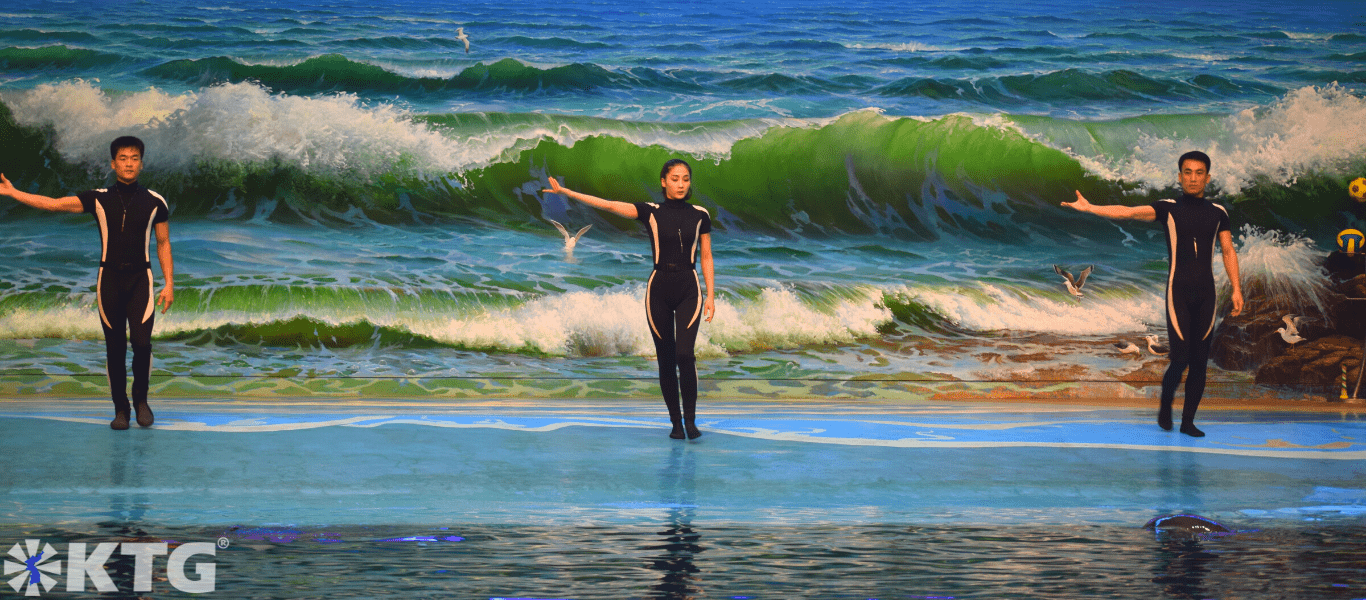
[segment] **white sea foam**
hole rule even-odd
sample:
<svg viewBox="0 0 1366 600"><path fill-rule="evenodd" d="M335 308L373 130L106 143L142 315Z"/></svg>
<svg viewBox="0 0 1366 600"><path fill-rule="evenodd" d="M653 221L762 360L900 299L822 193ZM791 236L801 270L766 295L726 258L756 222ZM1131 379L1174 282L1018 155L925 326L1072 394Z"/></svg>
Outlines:
<svg viewBox="0 0 1366 600"><path fill-rule="evenodd" d="M1326 300L1330 292L1324 270L1319 261L1325 252L1307 239L1294 234L1274 230L1264 231L1245 225L1237 236L1240 276L1244 289L1256 284L1264 296L1255 299L1260 302L1270 302L1303 315L1311 306L1320 314L1327 313ZM1216 256L1215 278L1220 289L1228 289L1228 279Z"/></svg>
<svg viewBox="0 0 1366 600"><path fill-rule="evenodd" d="M392 306L353 305L343 308L304 305L265 307L258 311L220 310L199 313L186 306L157 317L157 336L214 329L228 325L261 325L288 321L302 317L333 326L365 321L381 327L407 331L445 344L512 352L531 350L557 356L654 356L654 346L645 315L643 285L598 292L572 292L542 296L508 309L470 309L459 315L395 311ZM789 289L773 288L762 290L756 299L718 300L715 319L702 325L696 346L699 357L722 357L731 353L823 343L845 343L877 335L877 327L893 318L881 304L881 292L870 288L854 298L835 301L831 306L817 308ZM16 310L0 318L0 339L57 338L99 340L103 334L89 302L56 308Z"/></svg>
<svg viewBox="0 0 1366 600"><path fill-rule="evenodd" d="M513 350L529 348L556 355L583 356L625 355L654 356L654 346L645 316L643 287L605 292L574 292L537 299L519 307L443 321L407 321L403 325L415 333L426 335L443 342L476 347L485 346ZM803 302L791 290L772 288L763 290L755 300L717 301L715 320L702 325L696 349L699 357L723 357L729 352L795 347L804 344L850 342L858 338L875 336L877 325L891 320L890 312L879 305L881 293L869 290L863 298L842 301L825 311Z"/></svg>
<svg viewBox="0 0 1366 600"><path fill-rule="evenodd" d="M737 141L761 136L775 127L818 128L836 119L797 119L769 118L734 121L723 123L701 123L690 125L665 124L646 122L628 122L605 119L566 119L547 115L535 120L489 128L486 132L474 134L465 133L455 134L461 143L474 145L488 150L483 164L502 159L510 159L512 154L533 147L542 140L549 140L568 148L583 140L598 136L608 136L620 138L640 147L659 146L700 159L718 160L728 157Z"/></svg>
<svg viewBox="0 0 1366 600"><path fill-rule="evenodd" d="M939 47L917 42L904 42L900 43L856 43L844 44L847 49L875 49L888 50L896 52L937 52L960 51L961 49L950 49Z"/></svg>
<svg viewBox="0 0 1366 600"><path fill-rule="evenodd" d="M0 315L0 339L25 339L48 338L96 340L102 338L102 331L92 298L89 302L74 302L70 305L41 309L19 308Z"/></svg>
<svg viewBox="0 0 1366 600"><path fill-rule="evenodd" d="M653 344L644 323L643 289L600 293L578 292L543 297L514 308L472 314L467 317L430 319L400 318L402 325L415 333L449 344L473 347L499 348L513 351L528 349L556 355L593 356L653 354Z"/></svg>
<svg viewBox="0 0 1366 600"><path fill-rule="evenodd" d="M1213 62L1229 60L1235 57L1225 54L1199 53L1175 52L1169 54L1174 57L1205 62Z"/></svg>
<svg viewBox="0 0 1366 600"><path fill-rule="evenodd" d="M1302 40L1325 41L1330 39L1337 34L1335 33L1309 32L1295 32L1283 31L1290 39L1297 40Z"/></svg>
<svg viewBox="0 0 1366 600"><path fill-rule="evenodd" d="M203 161L226 161L237 163L280 161L307 169L367 175L399 169L452 171L480 154L413 122L407 113L390 105L364 106L353 96L343 94L309 98L270 93L255 84L228 84L174 96L156 89L120 95L108 94L91 81L79 80L38 86L31 90L4 95L5 102L12 108L17 122L28 126L52 126L56 132L56 147L67 160L96 169L107 168L107 143L119 134L139 135L148 145L148 168L183 171Z"/></svg>
<svg viewBox="0 0 1366 600"><path fill-rule="evenodd" d="M1335 84L1322 87L1306 87L1291 92L1268 107L1245 110L1222 119L1220 132L1211 137L1143 136L1128 157L1080 157L1084 166L1103 177L1140 182L1155 188L1164 188L1175 184L1176 158L1190 149L1203 149L1212 157L1211 182L1226 193L1238 193L1258 181L1290 186L1301 176L1313 173L1337 173L1348 167L1359 166L1362 156L1366 154L1366 100L1344 88Z"/></svg>
<svg viewBox="0 0 1366 600"><path fill-rule="evenodd" d="M1104 335L1147 331L1150 325L1162 323L1163 298L1157 294L1143 294L1128 298L1105 297L1093 294L1081 300L1043 297L1035 293L1022 293L983 283L979 288L970 290L952 289L908 289L902 292L909 298L925 305L954 325L973 331L1011 331L1045 333L1064 335Z"/></svg>
<svg viewBox="0 0 1366 600"><path fill-rule="evenodd" d="M877 336L877 326L892 319L891 312L881 305L882 292L867 288L861 297L839 301L829 310L821 310L803 302L792 290L781 288L766 288L754 300L723 304L718 302L716 318L709 332L711 340L729 349L740 350L792 347L803 344L822 343L847 343L859 338Z"/></svg>
<svg viewBox="0 0 1366 600"><path fill-rule="evenodd" d="M486 132L454 134L416 121L408 111L390 104L364 104L355 95L339 94L309 97L275 94L253 83L225 84L177 95L154 89L124 94L105 92L95 80L73 80L2 94L19 125L54 128L56 149L68 160L95 170L107 169L107 142L121 134L139 135L148 145L148 169L185 171L208 161L247 164L276 161L314 172L365 177L390 172L440 175L485 166L548 139L567 147L594 136L611 135L643 147L660 146L699 158L725 158L738 140L759 136L775 127L820 127L833 119L768 118L682 126L624 122L610 119L570 119L547 116L542 120L490 127Z"/></svg>

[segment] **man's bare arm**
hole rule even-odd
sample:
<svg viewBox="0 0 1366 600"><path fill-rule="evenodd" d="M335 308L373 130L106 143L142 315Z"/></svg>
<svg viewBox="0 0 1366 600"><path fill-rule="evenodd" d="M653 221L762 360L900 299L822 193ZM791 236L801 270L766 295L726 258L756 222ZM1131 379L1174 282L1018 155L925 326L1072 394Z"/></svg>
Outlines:
<svg viewBox="0 0 1366 600"><path fill-rule="evenodd" d="M164 285L157 298L156 304L162 305L163 314L169 309L174 300L174 270L168 225L165 221L154 225L158 260L165 280Z"/></svg>
<svg viewBox="0 0 1366 600"><path fill-rule="evenodd" d="M22 203L45 211L58 212L78 213L83 212L83 207L78 197L72 196L60 198L55 198L24 192L16 189L4 175L0 172L0 195L8 196Z"/></svg>
<svg viewBox="0 0 1366 600"><path fill-rule="evenodd" d="M1156 211L1150 206L1098 205L1091 204L1078 190L1076 194L1077 200L1070 202L1061 202L1061 206L1068 207L1076 210L1110 219L1129 219L1150 222L1156 220Z"/></svg>
<svg viewBox="0 0 1366 600"><path fill-rule="evenodd" d="M1231 299L1233 306L1230 316L1238 316L1242 311L1244 303L1239 276L1239 266L1236 252L1232 244L1230 231L1221 231L1218 236L1224 264L1232 289Z"/></svg>

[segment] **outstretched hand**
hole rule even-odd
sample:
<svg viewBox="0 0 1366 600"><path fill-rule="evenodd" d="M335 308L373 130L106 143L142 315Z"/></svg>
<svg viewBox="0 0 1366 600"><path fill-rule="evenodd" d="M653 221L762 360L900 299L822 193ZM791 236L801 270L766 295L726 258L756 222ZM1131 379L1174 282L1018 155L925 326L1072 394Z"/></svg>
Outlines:
<svg viewBox="0 0 1366 600"><path fill-rule="evenodd" d="M1077 189L1076 194L1076 200L1072 202L1060 202L1061 206L1070 208L1084 212L1092 206L1086 198Z"/></svg>
<svg viewBox="0 0 1366 600"><path fill-rule="evenodd" d="M8 179L4 177L3 173L0 173L0 195L8 196L12 196L16 189Z"/></svg>
<svg viewBox="0 0 1366 600"><path fill-rule="evenodd" d="M554 177L547 177L550 184L550 188L544 189L541 191L544 193L553 193L563 195L567 193L567 188L562 187Z"/></svg>

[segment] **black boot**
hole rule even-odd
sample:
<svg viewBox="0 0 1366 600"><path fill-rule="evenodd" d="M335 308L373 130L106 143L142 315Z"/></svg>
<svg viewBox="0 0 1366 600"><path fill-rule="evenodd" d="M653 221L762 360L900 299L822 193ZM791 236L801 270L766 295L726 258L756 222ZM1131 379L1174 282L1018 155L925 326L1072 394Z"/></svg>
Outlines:
<svg viewBox="0 0 1366 600"><path fill-rule="evenodd" d="M698 439L703 433L695 426L696 397L690 398L685 397L683 400L683 418L688 439Z"/></svg>
<svg viewBox="0 0 1366 600"><path fill-rule="evenodd" d="M672 426L672 430L668 437L681 440L686 438L684 430L682 412L676 399L672 400L666 398L665 400Z"/></svg>
<svg viewBox="0 0 1366 600"><path fill-rule="evenodd" d="M1194 418L1200 402L1200 399L1191 400L1188 396L1184 401L1183 411L1180 432L1193 437L1203 437L1205 434L1193 424Z"/></svg>
<svg viewBox="0 0 1366 600"><path fill-rule="evenodd" d="M154 422L154 416L152 411L146 401L132 403L136 414L136 422L141 427L150 427Z"/></svg>
<svg viewBox="0 0 1366 600"><path fill-rule="evenodd" d="M1166 431L1170 431L1173 427L1172 416L1172 407L1171 403L1163 401L1160 407L1157 419L1159 427Z"/></svg>
<svg viewBox="0 0 1366 600"><path fill-rule="evenodd" d="M686 434L688 439L696 439L701 437L702 433L696 426L693 420L689 419L685 421Z"/></svg>
<svg viewBox="0 0 1366 600"><path fill-rule="evenodd" d="M110 426L112 430L125 430L129 429L130 413L130 406L127 398L115 398L113 401L115 409L115 418L111 421Z"/></svg>

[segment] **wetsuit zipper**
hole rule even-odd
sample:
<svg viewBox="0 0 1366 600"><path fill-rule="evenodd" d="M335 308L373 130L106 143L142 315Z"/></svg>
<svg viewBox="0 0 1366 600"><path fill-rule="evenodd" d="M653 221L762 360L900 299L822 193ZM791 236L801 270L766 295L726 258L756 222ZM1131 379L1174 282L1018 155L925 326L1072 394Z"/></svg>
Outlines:
<svg viewBox="0 0 1366 600"><path fill-rule="evenodd" d="M118 231L119 246L121 247L127 243L124 240L126 229L126 225L128 200L128 196L121 192L116 190L115 195L119 198L121 205L121 214L120 227ZM122 251L118 250L113 258L121 265L125 257L124 258Z"/></svg>

